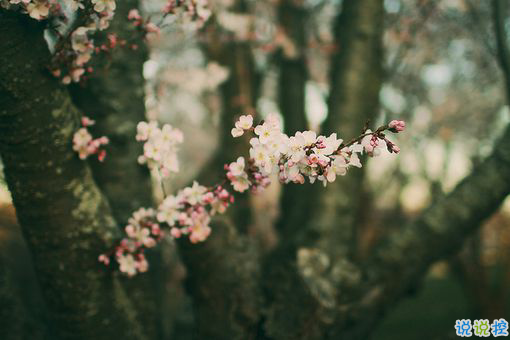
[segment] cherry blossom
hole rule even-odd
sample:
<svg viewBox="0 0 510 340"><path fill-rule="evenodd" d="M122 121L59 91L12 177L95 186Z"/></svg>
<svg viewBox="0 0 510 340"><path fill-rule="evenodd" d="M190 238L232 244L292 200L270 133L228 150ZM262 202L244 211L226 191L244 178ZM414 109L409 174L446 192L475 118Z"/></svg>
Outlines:
<svg viewBox="0 0 510 340"><path fill-rule="evenodd" d="M112 12L115 10L116 6L115 0L91 0L92 4L94 4L94 10L98 12L99 13L108 12Z"/></svg>
<svg viewBox="0 0 510 340"><path fill-rule="evenodd" d="M167 195L156 210L150 209L141 209L135 212L125 229L127 235L110 254L102 254L98 260L106 265L110 265L110 257L114 257L120 271L129 276L148 270L148 264L144 255L144 251L155 246L163 237L164 233L161 227L169 230L168 236L175 239L187 237L190 243L204 242L213 231L210 225L213 215L224 213L235 198L224 187L224 183L229 183L235 191L242 193L248 191L259 192L270 184L270 176L274 174L283 183L294 183L303 184L307 178L311 184L319 180L324 186L336 180L337 176L345 176L351 167L362 167L360 155L366 154L370 157L377 157L385 148L391 153L399 153L399 148L385 136L385 131L396 132L404 131L405 125L404 121L393 121L373 131L366 129L363 134L348 142L340 139L335 132L326 137L313 131L299 131L290 137L283 133L279 116L270 113L263 122L253 127L253 117L248 115L240 116L234 127L242 133L249 132L253 136L250 140L250 158L238 157L235 161L224 165L225 175L222 183L212 187L206 187L196 182L172 195ZM139 122L136 139L145 142L143 159L151 167L163 168L169 151L172 155L171 160L176 162L176 145L182 142L182 133L167 124L160 129L157 122Z"/></svg>
<svg viewBox="0 0 510 340"><path fill-rule="evenodd" d="M28 4L26 8L27 11L30 16L31 17L37 20L40 20L45 18L48 17L49 12L50 8L50 5L48 1L40 0L34 0L34 1Z"/></svg>
<svg viewBox="0 0 510 340"><path fill-rule="evenodd" d="M139 157L139 163L142 164L148 163L149 168L159 171L161 176L166 177L170 175L170 173L176 173L179 169L179 164L177 156L178 147L183 141L183 136L180 130L174 128L166 123L161 129L158 126L157 122L140 122L137 127L137 132L136 139L139 141L145 141L144 146L144 154Z"/></svg>
<svg viewBox="0 0 510 340"><path fill-rule="evenodd" d="M397 133L404 130L406 125L404 121L398 120L393 120L388 124L390 132L391 131Z"/></svg>
<svg viewBox="0 0 510 340"><path fill-rule="evenodd" d="M83 127L77 130L73 136L73 150L77 152L79 156L79 158L83 160L96 153L99 161L103 161L106 155L106 151L100 148L102 146L107 145L109 142L108 138L104 136L94 139L86 127L94 125L94 121L87 117L83 117L81 120Z"/></svg>

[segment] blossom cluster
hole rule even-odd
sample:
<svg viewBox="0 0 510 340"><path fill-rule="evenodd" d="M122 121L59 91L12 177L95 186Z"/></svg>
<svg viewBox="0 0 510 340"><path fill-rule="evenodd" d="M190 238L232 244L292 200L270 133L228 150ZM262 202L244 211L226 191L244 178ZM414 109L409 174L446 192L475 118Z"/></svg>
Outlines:
<svg viewBox="0 0 510 340"><path fill-rule="evenodd" d="M146 37L151 33L158 34L161 32L161 28L165 25L165 19L169 16L185 21L198 23L198 27L202 26L205 21L211 16L211 12L208 8L208 0L168 0L164 7L161 9L162 16L158 23L152 22L150 17L146 19L142 18L142 17L137 9L132 9L129 11L128 18L139 31Z"/></svg>
<svg viewBox="0 0 510 340"><path fill-rule="evenodd" d="M81 160L87 159L86 158L91 155L97 154L98 160L102 162L106 156L106 151L103 149L101 147L109 143L108 137L104 136L94 139L88 130L87 127L94 125L96 122L86 117L81 118L82 128L76 131L73 137L73 150L77 152Z"/></svg>
<svg viewBox="0 0 510 340"><path fill-rule="evenodd" d="M109 27L110 21L112 20L116 6L115 0L90 0L94 8L86 8L84 4L79 2L73 7L76 11L79 7L82 11L82 17L76 20L82 20L82 24L69 33L67 36L62 37L57 45L56 52L53 58L52 67L52 73L57 77L61 79L62 83L67 84L74 82L79 82L87 72L92 72L92 67L86 67L86 65L91 59L93 54L102 51L106 51L113 48L117 45L117 37L113 34L108 34L108 44L103 44L99 46L95 46L94 41L90 38L92 34L99 30L104 30Z"/></svg>
<svg viewBox="0 0 510 340"><path fill-rule="evenodd" d="M207 188L194 182L192 186L184 188L175 195L168 195L157 209L140 209L133 214L125 228L126 236L115 249L112 254L101 254L98 260L109 266L110 257L114 257L119 266L119 270L131 277L140 272L145 272L149 267L144 255L145 250L153 247L164 237L165 233L160 226L166 226L169 230L170 237L177 239L186 236L192 244L204 241L210 235L211 231L209 224L213 215L224 213L229 205L234 202L233 196L225 189L219 185L213 188Z"/></svg>
<svg viewBox="0 0 510 340"><path fill-rule="evenodd" d="M50 1L46 0L9 0L7 4L3 5L3 6L8 8L12 6L13 7L19 7L22 11L26 13L31 17L37 20L41 20L47 18L51 12L55 10L55 6L58 6L58 3L54 0ZM70 0L74 3L77 1Z"/></svg>
<svg viewBox="0 0 510 340"><path fill-rule="evenodd" d="M267 177L276 173L282 183L304 183L307 177L311 184L317 180L322 182L325 186L330 182L334 182L338 175L342 176L346 174L349 167L361 167L360 155L364 152L373 157L379 155L381 150L385 148L392 153L398 153L399 149L396 145L387 139L383 132L385 130L396 132L402 131L406 124L402 121L393 121L374 132L367 129L363 135L349 143L345 144L343 140L338 138L336 133L331 133L329 137L318 135L313 131L296 132L294 136L288 136L281 131L282 127L278 115L269 115L265 122L253 128L253 117L245 115L240 117L231 132L233 137L238 137L251 130L254 134L250 141L250 160L254 166L250 172L252 176ZM243 192L256 182L248 180L250 174L244 171L244 158L239 158L236 163L231 163L228 167L230 175L226 174L235 191Z"/></svg>
<svg viewBox="0 0 510 340"><path fill-rule="evenodd" d="M115 258L119 265L119 270L127 275L132 276L139 272L145 272L148 268L148 264L142 249L154 247L158 241L162 239L164 233L155 219L156 213L153 209L141 208L134 212L132 216L128 221L128 225L125 228L126 236L115 249L114 254ZM99 261L107 265L110 263L110 257L104 254L99 256Z"/></svg>
<svg viewBox="0 0 510 340"><path fill-rule="evenodd" d="M73 82L79 82L83 75L92 71L92 67L86 67L94 52L98 52L107 46L95 47L93 40L89 38L94 31L106 29L114 15L116 4L115 0L91 0L90 2L82 0L67 0L63 1L51 0L8 0L7 8L24 12L34 19L39 20L52 20L56 23L51 27L65 27L70 20L66 14L77 13L73 29L68 32L59 32L57 28L53 28L59 38L55 46L55 51L50 68L52 74L66 84Z"/></svg>
<svg viewBox="0 0 510 340"><path fill-rule="evenodd" d="M55 47L55 51L49 69L54 76L60 79L63 84L78 83L94 70L93 66L88 65L93 55L103 52L109 52L117 46L126 46L132 49L138 49L137 43L129 43L130 37L119 38L116 34L108 34L106 43L96 42L91 38L95 32L104 30L108 28L115 12L117 0L0 0L0 7L25 13L37 20L49 20L53 23L49 26L58 38ZM158 34L164 23L164 19L169 15L184 18L189 21L199 22L201 26L211 15L207 0L169 0L162 10L163 17L159 23L153 23L149 19L143 20L137 9L133 9L128 13L128 18L145 38L150 33Z"/></svg>
<svg viewBox="0 0 510 340"><path fill-rule="evenodd" d="M344 176L350 166L361 167L360 155L364 153L372 157L378 156L385 147L390 153L399 153L398 147L385 136L385 130L397 133L404 130L405 122L395 120L372 131L366 128L363 134L346 143L334 133L327 137L319 135L312 131L298 132L290 137L281 132L282 126L277 115L269 115L266 120L253 127L253 116L245 115L240 117L232 131L233 137L238 137L247 132L254 134L250 141L250 158L239 157L236 161L225 165L225 178L222 184L208 188L196 182L173 195L167 195L157 209L141 209L134 213L125 229L127 235L111 253L100 255L99 260L108 266L111 257L115 258L121 272L131 276L149 269L144 254L145 249L153 247L164 235L163 228L168 229L170 237L176 239L186 236L191 243L204 242L212 231L210 225L212 215L224 213L235 198L222 185L226 182L230 183L235 191L242 192L249 190L257 192L270 184L270 175L277 174L282 183L304 183L306 177L312 183L318 180L325 185L335 180L338 175ZM175 145L182 142L182 133L166 124L161 130L156 122L141 122L138 126L137 140L145 142L142 160L152 168L166 169L166 172L176 172L178 168Z"/></svg>
<svg viewBox="0 0 510 340"><path fill-rule="evenodd" d="M181 131L168 124L163 125L160 129L157 122L152 121L150 122L140 122L137 127L137 133L136 137L137 141L144 141L144 153L138 158L139 164L147 164L150 169L158 170L162 177L168 177L171 173L175 173L179 171L179 162L177 157L178 147L183 141L183 136Z"/></svg>

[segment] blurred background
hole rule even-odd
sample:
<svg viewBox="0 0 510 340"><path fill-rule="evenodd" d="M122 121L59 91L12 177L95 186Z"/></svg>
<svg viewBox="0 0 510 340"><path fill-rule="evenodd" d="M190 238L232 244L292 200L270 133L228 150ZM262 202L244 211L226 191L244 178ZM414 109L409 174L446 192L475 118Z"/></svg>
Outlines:
<svg viewBox="0 0 510 340"><path fill-rule="evenodd" d="M383 83L380 93L380 107L372 126L395 119L406 120L407 132L391 137L402 150L397 157L388 153L368 161L363 186L363 212L359 243L361 252L367 251L387 232L414 219L441 194L450 192L477 164L483 163L510 120L510 113L505 95L504 80L498 62L492 2L469 0L385 0L383 34ZM216 0L209 3L216 20L199 28L195 22L176 18L164 27L162 34L149 37L151 55L144 67L147 117L174 125L184 132L185 142L180 152L181 172L165 184L174 191L189 183L204 167L220 143L222 106L221 87L233 70L211 56L211 24L220 43L241 42L249 44L258 78L258 90L254 106L241 107L238 113L256 113L259 119L270 113L281 113L278 95L281 56L291 58L297 48L282 32L277 0L250 0L242 13L229 11L231 0ZM430 270L426 279L416 292L392 309L374 334L374 339L394 339L397 331L402 339L454 338L455 319L510 318L510 198L473 236L467 239L461 252L447 260L436 263ZM333 22L342 5L342 0L303 0L295 2L305 13L306 36L302 46L307 69L305 110L308 128L320 131L321 124L328 116L330 55L340 47L334 44ZM37 289L30 271L30 263L16 224L15 214L4 179L0 179L0 249L10 260L24 292L33 292L30 301L38 301ZM271 187L251 200L255 213L248 230L270 247L276 242L273 227L280 213L279 200L281 189L277 180ZM145 13L157 15L166 1L144 0ZM510 10L504 13L505 40L510 41ZM155 185L154 195L162 197ZM348 139L356 136L339 136Z"/></svg>

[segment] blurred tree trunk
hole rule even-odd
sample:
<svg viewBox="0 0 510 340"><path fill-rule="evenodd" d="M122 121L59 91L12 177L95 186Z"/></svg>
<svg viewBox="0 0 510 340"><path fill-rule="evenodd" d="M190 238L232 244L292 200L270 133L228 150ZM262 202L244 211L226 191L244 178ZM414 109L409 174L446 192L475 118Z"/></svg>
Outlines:
<svg viewBox="0 0 510 340"><path fill-rule="evenodd" d="M308 14L303 5L291 0L282 0L278 7L279 22L286 37L290 39L296 50L296 55L289 55L287 51L281 49L277 57L279 64L279 106L284 119L285 133L290 136L307 128L306 107L306 84L308 77L305 50L307 41L306 28ZM307 219L310 215L306 213L309 202L306 195L310 190L310 183L302 185L291 184L282 187L280 203L280 213L277 228L283 239L294 233L296 228L307 223Z"/></svg>
<svg viewBox="0 0 510 340"><path fill-rule="evenodd" d="M379 93L382 85L383 71L382 65L383 61L382 42L384 9L382 0L348 0L343 2L342 10L335 24L334 31L337 51L332 55L330 89L328 108L328 115L322 126L322 134L327 135L336 132L338 136L347 140L360 134L365 123L377 115L379 108ZM317 188L310 203L312 236L315 232L324 238L317 242L330 254L341 257L354 255L356 250L356 231L363 220L365 195L363 185L365 168L351 170L348 176L340 177L325 188Z"/></svg>
<svg viewBox="0 0 510 340"><path fill-rule="evenodd" d="M196 323L195 332L198 339L254 339L257 333L261 315L261 298L259 272L258 250L254 241L246 235L247 229L252 220L249 195L236 196L236 201L226 216L215 218L212 224L213 231L207 242L194 245L185 240L178 241L179 252L188 272L186 283L187 290L192 298ZM224 178L224 165L234 161L239 156L247 156L248 141L246 137L234 139L231 134L231 129L238 117L243 114L254 114L258 92L259 77L256 71L250 44L246 41L237 41L232 38L228 41L219 36L214 23L209 23L204 32L208 42L202 46L209 60L217 62L229 70L229 77L220 87L223 107L220 120L218 149L211 159L203 168L197 179L203 185L213 185ZM230 10L237 13L247 13L249 7L244 1L238 0Z"/></svg>
<svg viewBox="0 0 510 340"><path fill-rule="evenodd" d="M220 89L222 101L222 110L219 129L219 141L217 150L211 159L198 176L198 180L206 184L212 184L224 178L224 165L234 161L240 156L247 156L248 138L244 136L236 139L232 137L231 130L238 117L244 114L250 114L254 115L258 96L259 76L256 71L250 41L236 41L234 37L223 37L218 32L217 23L213 22L207 25L204 31L207 42L203 46L204 51L209 60L216 62L228 69L229 75L226 81L220 85ZM241 232L245 233L252 219L251 204L248 195L243 195L236 200L235 206L228 214L232 217L236 226ZM242 0L237 0L231 10L236 13L244 14L248 12L248 5Z"/></svg>
<svg viewBox="0 0 510 340"><path fill-rule="evenodd" d="M268 320L267 324L269 335L279 339L320 339L326 336L327 329L333 321L337 306L335 300L348 294L349 290L338 292L336 286L340 281L355 281L360 271L344 258L353 251L354 231L359 221L363 172L355 169L345 178L339 178L325 189L318 185L309 188L308 192L295 199L303 203L294 203L295 207L305 207L300 209L282 205L284 210L293 209L295 225L284 228L283 240L274 253L267 259L266 286L267 297L272 305L268 310ZM339 132L339 136L350 138L359 134L367 119L373 117L378 109L378 99L382 78L382 39L383 1L360 1L348 0L343 2L343 6L335 24L335 39L338 51L332 56L330 95L328 106L328 117L322 126L324 134ZM313 324L306 324L311 315L315 315ZM302 278L302 270L308 271L309 275ZM302 324L307 326L294 328L295 324ZM300 309L293 308L297 303L301 305ZM299 249L304 246L315 247L307 249Z"/></svg>
<svg viewBox="0 0 510 340"><path fill-rule="evenodd" d="M190 244L188 240L179 240L179 250L188 271L187 284L188 291L192 297L196 322L195 334L198 339L233 339L244 340L255 339L262 311L259 270L258 251L252 239L238 233L234 224L226 217L217 219L213 226L213 232L206 242L198 244Z"/></svg>
<svg viewBox="0 0 510 340"><path fill-rule="evenodd" d="M108 204L94 183L90 170L72 151L72 135L78 128L78 114L67 93L45 69L50 60L50 54L43 36L43 25L27 18L0 9L1 35L10 39L0 39L0 58L2 62L0 69L0 151L5 167L5 174L23 233L33 257L35 269L48 310L51 323L50 332L57 337L72 339L110 339L118 336L129 339L143 339L141 326L136 320L136 313L118 279L109 272L101 270L101 265L97 262L98 251L109 249L118 233L117 226L111 214Z"/></svg>

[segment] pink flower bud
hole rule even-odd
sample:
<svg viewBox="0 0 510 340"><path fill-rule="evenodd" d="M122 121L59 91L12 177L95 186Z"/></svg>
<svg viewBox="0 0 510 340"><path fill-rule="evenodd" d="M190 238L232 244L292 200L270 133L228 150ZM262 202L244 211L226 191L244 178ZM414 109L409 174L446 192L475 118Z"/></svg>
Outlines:
<svg viewBox="0 0 510 340"><path fill-rule="evenodd" d="M404 130L406 125L404 121L398 120L392 120L388 125L390 131L397 133Z"/></svg>
<svg viewBox="0 0 510 340"><path fill-rule="evenodd" d="M98 257L99 262L105 263L103 264L108 265L110 261L108 257L106 255L102 254Z"/></svg>

